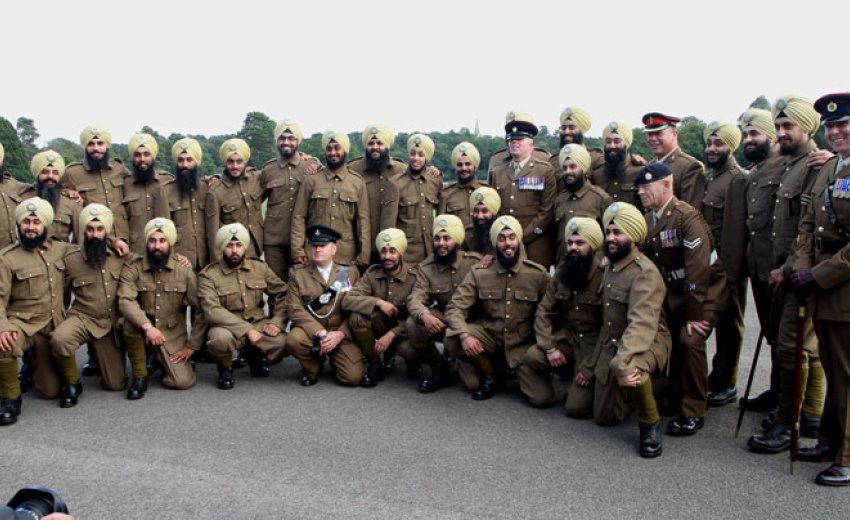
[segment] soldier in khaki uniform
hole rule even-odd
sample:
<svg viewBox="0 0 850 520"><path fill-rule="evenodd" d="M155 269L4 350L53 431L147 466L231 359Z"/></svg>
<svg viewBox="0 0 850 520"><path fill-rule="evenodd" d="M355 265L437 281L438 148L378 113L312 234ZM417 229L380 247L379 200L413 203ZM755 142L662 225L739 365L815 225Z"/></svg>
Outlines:
<svg viewBox="0 0 850 520"><path fill-rule="evenodd" d="M452 150L451 161L455 166L458 180L443 187L440 196L440 201L437 214L448 214L458 216L465 226L472 224L472 208L470 204L470 195L478 188L487 184L478 179L476 174L480 163L480 154L478 150L471 142L461 142Z"/></svg>
<svg viewBox="0 0 850 520"><path fill-rule="evenodd" d="M827 376L827 393L817 446L799 453L799 460L833 462L831 466L817 474L816 483L831 486L850 486L850 355L847 348L847 339L850 334L850 316L847 303L850 299L850 236L847 226L850 222L850 93L824 95L813 105L821 115L827 140L838 156L821 168L811 190L812 204L806 206L801 222L792 278L796 291L812 291L814 326L820 346L820 353Z"/></svg>
<svg viewBox="0 0 850 520"><path fill-rule="evenodd" d="M324 358L329 357L337 383L348 386L355 386L361 383L364 373L363 354L354 342L347 315L341 308L347 293L359 278L359 271L353 267L334 263L333 258L336 251L335 243L342 236L331 228L318 225L308 229L310 244L310 263L293 269L290 275L289 290L286 303L292 323L292 327L287 339L287 349L300 362L302 369L301 386L315 386Z"/></svg>
<svg viewBox="0 0 850 520"><path fill-rule="evenodd" d="M446 335L446 345L455 357L468 361L475 366L477 373L460 373L466 387L473 391L472 398L476 400L490 399L494 394L496 383L496 370L506 368L518 371L523 393L532 405L539 406L544 404L545 396L531 393L535 388L524 383L535 377L530 367L523 365L524 355L529 348L535 348L534 315L550 279L547 269L527 259L522 242L523 227L516 218L502 215L492 226L490 231L491 239L497 250L496 261L486 268L474 267L456 290L444 314L450 327ZM481 308L481 315L476 317L472 309L477 306Z"/></svg>
<svg viewBox="0 0 850 520"><path fill-rule="evenodd" d="M462 250L475 252L485 256L495 256L495 248L489 238L489 231L492 224L498 216L501 206L501 200L497 191L489 186L482 186L474 191L469 197L469 204L472 209L472 222L466 226L464 239L461 246Z"/></svg>
<svg viewBox="0 0 850 520"><path fill-rule="evenodd" d="M82 162L68 165L62 180L63 187L78 192L85 205L96 203L108 207L113 213L114 222L112 234L116 240L124 241L129 245L130 230L124 205L124 177L129 173L120 160L109 156L109 149L112 144L111 134L100 125L90 125L81 131L80 144L85 150L85 156Z"/></svg>
<svg viewBox="0 0 850 520"><path fill-rule="evenodd" d="M146 241L144 237L144 229L147 222L156 217L168 218L170 214L169 203L163 189L164 184L172 179L170 174L155 169L159 149L156 139L149 134L137 133L132 136L127 149L132 161L132 173L128 173L124 176L123 197L123 203L128 220L130 248L132 252L138 255L144 255L146 247Z"/></svg>
<svg viewBox="0 0 850 520"><path fill-rule="evenodd" d="M702 213L711 231L718 255L727 274L728 296L728 309L718 318L715 335L716 347L708 380L709 387L708 406L722 406L737 399L736 385L739 359L744 333L744 310L746 306L747 280L744 264L745 241L741 240L741 222L746 218L746 203L744 199L747 181L733 154L741 142L741 130L734 123L714 121L708 124L703 132L706 157L706 190L703 200Z"/></svg>
<svg viewBox="0 0 850 520"><path fill-rule="evenodd" d="M336 261L343 264L356 264L366 268L370 258L370 208L366 186L361 176L347 168L345 159L350 147L349 137L341 131L329 130L322 135L322 144L325 151L328 168L320 173L304 177L295 202L291 220L292 254L293 264L302 265L307 262L306 246L307 242L306 229L315 224L333 228L341 234L341 238L337 243Z"/></svg>
<svg viewBox="0 0 850 520"><path fill-rule="evenodd" d="M641 208L640 201L634 181L635 177L645 162L642 157L630 153L630 149L633 142L633 130L627 123L620 121L612 121L603 130L602 137L604 144L604 163L602 167L594 169L590 176L591 182L609 194L615 202L625 202Z"/></svg>
<svg viewBox="0 0 850 520"><path fill-rule="evenodd" d="M547 268L554 263L556 242L551 232L553 221L553 207L557 193L555 172L547 161L541 161L533 158L533 138L538 132L538 128L533 123L530 115L517 112L505 126L506 134L510 155L491 166L488 182L499 194L502 203L501 214L515 217L523 226L524 244L528 259Z"/></svg>
<svg viewBox="0 0 850 520"><path fill-rule="evenodd" d="M21 410L21 387L18 379L17 362L27 350L33 350L35 388L43 398L57 398L60 390L60 377L53 363L49 345L49 334L65 317L63 291L65 267L63 257L69 245L49 238L46 231L52 221L53 213L50 204L42 199L35 197L23 200L16 209L15 214L20 241L0 250L0 426L16 422Z"/></svg>
<svg viewBox="0 0 850 520"><path fill-rule="evenodd" d="M289 271L293 255L291 248L291 231L293 220L293 210L299 189L313 161L302 158L298 148L303 139L303 135L299 125L294 121L285 119L275 124L274 135L278 149L279 156L266 162L263 166L260 176L260 181L267 204L264 228L264 247L265 260L271 269L284 281L288 281Z"/></svg>
<svg viewBox="0 0 850 520"><path fill-rule="evenodd" d="M402 260L407 246L407 240L403 231L393 228L389 228L381 231L376 239L382 264L370 266L354 287L347 293L342 304L342 310L350 312L349 323L355 341L364 355L366 364L361 386L372 387L384 378L384 367L379 356L384 355L384 366L396 349L405 361L408 378L419 378L421 367L415 352L409 343L406 322L408 317L407 300L416 279L417 270Z"/></svg>
<svg viewBox="0 0 850 520"><path fill-rule="evenodd" d="M642 246L647 256L654 261L666 283L665 315L674 343L670 374L681 397L678 416L667 424L667 434L683 436L693 434L703 427L707 404L707 379L706 340L728 301L725 272L715 250L712 235L700 212L684 202L677 199L673 193L673 178L671 169L660 161L645 166L636 178L643 207L649 210L646 216L649 238Z"/></svg>
<svg viewBox="0 0 850 520"><path fill-rule="evenodd" d="M431 238L430 233L439 204L442 187L441 178L426 173L427 162L433 157L435 147L433 142L426 134L413 134L408 138L407 146L409 157L409 164L404 172L392 178L398 192L398 200L396 220L392 226L399 229L405 233L408 243L404 258L405 262L415 265L431 254Z"/></svg>
<svg viewBox="0 0 850 520"><path fill-rule="evenodd" d="M185 255L196 273L210 262L205 217L206 200L208 189L207 182L199 177L198 168L203 158L203 153L200 145L195 139L184 138L175 142L171 150L172 158L177 168L172 181L165 184L164 191L170 207L170 219L175 225L177 232L177 241L173 245Z"/></svg>
<svg viewBox="0 0 850 520"><path fill-rule="evenodd" d="M639 454L645 458L654 458L662 453L662 440L659 415L653 393L653 377L661 375L666 369L671 347L671 338L664 321L663 310L665 295L664 282L652 261L639 252L637 246L646 239L647 228L641 211L626 203L618 202L611 205L602 217L606 232L605 253L609 261L602 282L602 327L596 349L576 374L568 399L580 410L592 405L596 422L605 425L614 424L622 420L632 408L636 413L640 434Z"/></svg>
<svg viewBox="0 0 850 520"><path fill-rule="evenodd" d="M220 148L220 156L225 165L224 173L220 181L207 192L205 212L207 238L209 251L216 251L216 234L221 227L228 224L239 223L245 226L250 236L250 244L246 243L248 257L260 258L263 252L263 241L264 235L262 215L262 202L263 190L261 186L259 172L247 164L251 154L250 149L244 140L235 138L224 142Z"/></svg>
<svg viewBox="0 0 850 520"><path fill-rule="evenodd" d="M36 191L39 197L50 202L54 212L54 221L48 229L48 235L57 240L69 242L72 234L76 235L79 214L81 210L81 206L68 196L67 192L61 188L61 179L65 171L65 162L61 155L51 149L33 155L31 162L31 171L36 180Z"/></svg>
<svg viewBox="0 0 850 520"><path fill-rule="evenodd" d="M219 376L217 384L219 389L228 390L234 387L232 359L233 352L240 349L249 366L252 377L265 377L269 375L266 361L275 362L285 356L287 311L284 303L287 287L263 261L249 256L251 236L243 224L233 223L222 226L215 234L215 250L221 253L219 261L212 263L201 271L198 284L199 300L209 326L207 346L218 367ZM267 317L263 309L265 304L264 296L268 297L268 304L273 314Z"/></svg>
<svg viewBox="0 0 850 520"><path fill-rule="evenodd" d="M590 166L584 172L589 179L595 172L604 168L604 155L603 150L596 148L587 148L584 142L584 136L590 130L592 122L590 114L582 108L569 106L560 113L559 148L558 153L554 153L549 160L558 180L558 192L564 191L564 186L560 181L563 175L562 166L559 156L561 149L568 144L580 146L586 150L591 160Z"/></svg>
<svg viewBox="0 0 850 520"><path fill-rule="evenodd" d="M554 206L554 212L558 246L556 259L558 265L566 253L565 244L565 227L567 222L574 217L586 217L600 221L605 209L610 205L613 200L605 191L591 183L588 176L591 165L591 157L585 148L576 144L566 144L562 149L559 155L561 176L558 182L560 187Z"/></svg>
<svg viewBox="0 0 850 520"><path fill-rule="evenodd" d="M681 121L678 117L669 116L656 112L644 114L642 120L645 126L646 137L650 148L655 156L652 162L659 162L664 164L673 171L673 178L674 194L676 198L696 208L702 208L702 198L705 192L705 179L703 166L698 160L682 151L678 144L678 132L676 125Z"/></svg>
<svg viewBox="0 0 850 520"><path fill-rule="evenodd" d="M163 218L155 218L145 225L146 251L144 257L137 257L125 264L122 270L118 292L118 306L124 322L122 327L123 337L131 363L133 379L128 389L127 397L132 400L142 398L147 390L147 373L145 359L145 343L152 345L156 351L164 375L163 383L167 388L186 389L194 385L196 377L190 361L194 352L200 350L203 345L207 329L205 318L199 307L197 278L192 268L180 266L172 255L172 245L177 241L177 231L173 222ZM187 335L186 308L192 308L191 339Z"/></svg>
<svg viewBox="0 0 850 520"><path fill-rule="evenodd" d="M82 388L76 362L76 350L85 343L93 345L98 361L102 388L113 391L122 390L126 384L124 352L120 345L114 328L119 317L117 297L118 284L122 268L129 258L120 256L109 239L113 228L113 213L106 207L99 204L89 204L81 211L79 228L80 244L72 246L64 256L65 272L65 291L74 296L65 320L57 326L50 336L50 347L63 376L62 407L74 407Z"/></svg>
<svg viewBox="0 0 850 520"><path fill-rule="evenodd" d="M536 314L534 325L538 348L528 348L522 363L530 368L535 377L521 382L527 387L534 388L527 393L540 396L541 405L551 405L556 400L550 374L554 373L573 380L572 388L567 393L565 405L569 416L591 416L592 398L586 407L577 406L573 394L577 397L581 392L573 389L577 384L575 377L585 361L594 351L602 323L601 285L602 271L599 267L603 237L598 221L592 218L574 217L565 226L566 254L558 266L555 276L549 282ZM592 377L592 372L584 372L584 377L589 381Z"/></svg>
<svg viewBox="0 0 850 520"><path fill-rule="evenodd" d="M407 327L410 343L420 361L430 366L431 373L419 381L419 392L430 393L452 384L449 364L436 348L435 341L444 341L447 325L445 310L453 294L472 267L481 261L481 255L474 252L461 251L460 242L463 237L463 229L461 219L453 215L437 215L432 231L434 253L417 266L416 280L407 302L409 317L407 321ZM458 360L459 371L474 374L474 368L465 361Z"/></svg>

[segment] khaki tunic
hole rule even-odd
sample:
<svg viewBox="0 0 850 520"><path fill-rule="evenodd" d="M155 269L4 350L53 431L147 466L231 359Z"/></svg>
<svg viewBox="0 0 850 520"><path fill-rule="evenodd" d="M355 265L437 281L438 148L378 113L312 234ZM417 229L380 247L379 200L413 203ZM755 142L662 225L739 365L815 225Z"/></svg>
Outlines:
<svg viewBox="0 0 850 520"><path fill-rule="evenodd" d="M621 175L614 176L610 176L606 173L604 165L604 157L602 167L598 169L594 169L590 177L592 183L602 189L612 197L613 201L618 202L625 202L633 205L640 209L642 206L638 192L638 188L634 183L635 176L638 174L642 167L633 164L632 154L627 154L624 165L624 169Z"/></svg>
<svg viewBox="0 0 850 520"><path fill-rule="evenodd" d="M287 159L280 157L267 161L263 166L260 176L260 183L264 191L263 198L267 200L267 206L264 233L264 246L290 246L293 210L300 187L307 174L307 169L311 163L302 159L299 153L295 153L291 158Z"/></svg>
<svg viewBox="0 0 850 520"><path fill-rule="evenodd" d="M744 197L747 185L747 180L742 170L731 154L724 168L719 171L709 168L706 172L706 190L703 198L702 213L711 231L714 243L730 282L739 283L746 279L746 272L744 264L745 254L745 242L739 239L734 241L733 237L741 237L741 222L746 216L746 209Z"/></svg>
<svg viewBox="0 0 850 520"><path fill-rule="evenodd" d="M58 208L54 208L54 221L48 229L48 235L56 240L70 242L72 233L75 242L79 242L77 235L79 232L79 215L83 208L72 199L65 195L64 192L59 198Z"/></svg>
<svg viewBox="0 0 850 520"><path fill-rule="evenodd" d="M374 243L375 239L380 231L395 225L398 208L398 194L396 186L391 180L395 176L399 175L406 170L407 164L399 159L391 158L385 170L381 172L366 171L366 164L365 157L351 161L347 165L348 169L360 175L366 184L369 203L370 229L370 252L377 252Z"/></svg>
<svg viewBox="0 0 850 520"><path fill-rule="evenodd" d="M397 219L393 227L400 229L406 236L408 244L403 257L404 261L413 264L420 262L433 252L433 237L432 232L433 224L440 201L440 193L442 189L441 178L423 173L415 174L408 167L404 172L392 178L398 192L398 200Z"/></svg>
<svg viewBox="0 0 850 520"><path fill-rule="evenodd" d="M81 245L72 245L64 258L66 269L66 290L73 293L74 299L67 313L68 317L77 316L87 332L94 338L101 338L112 332L113 327L119 316L117 297L118 285L122 268L130 257L120 257L112 248L107 248L107 255L103 268L93 266L86 261L86 254ZM55 333L53 343L64 343L64 335ZM75 350L80 344L72 346Z"/></svg>
<svg viewBox="0 0 850 520"><path fill-rule="evenodd" d="M772 235L774 247L773 252L776 266L781 266L786 276L790 275L793 262L791 256L794 251L800 220L805 208L811 201L812 186L817 175L817 171L807 166L806 162L810 153L818 149L813 139L803 146L795 156L783 156L783 170L779 186L777 190L773 218L773 226Z"/></svg>
<svg viewBox="0 0 850 520"><path fill-rule="evenodd" d="M440 196L440 201L437 212L438 215L449 214L456 216L461 219L465 227L472 223L472 207L470 207L469 198L474 191L480 187L488 185L484 182L480 181L476 177L464 186L456 182L443 187Z"/></svg>
<svg viewBox="0 0 850 520"><path fill-rule="evenodd" d="M133 174L129 172L124 178L123 195L123 202L127 216L130 233L129 240L130 249L134 254L143 255L146 251L146 240L144 234L145 225L152 219L157 217L170 218L170 210L169 203L163 189L164 185L172 179L171 175L165 172L156 172L152 180L145 183L136 183Z"/></svg>
<svg viewBox="0 0 850 520"><path fill-rule="evenodd" d="M556 265L559 264L565 253L565 230L567 222L574 217L582 217L591 218L597 221L601 221L603 213L613 201L612 197L603 190L586 180L582 187L576 192L565 190L558 193L554 207L556 235L558 246Z"/></svg>
<svg viewBox="0 0 850 520"><path fill-rule="evenodd" d="M407 306L410 315L418 321L422 313L429 312L433 310L444 312L455 291L471 269L480 262L482 256L474 252L457 251L457 255L454 263L449 265L436 262L432 254L417 266L415 282L408 297Z"/></svg>
<svg viewBox="0 0 850 520"><path fill-rule="evenodd" d="M510 161L511 157L509 152L505 147L493 153L488 162L488 172L492 170L495 166L500 164L505 161ZM549 162L553 156L549 152L541 148L535 147L532 151L532 158L536 160ZM560 170L560 168L555 168L556 172Z"/></svg>
<svg viewBox="0 0 850 520"><path fill-rule="evenodd" d="M292 258L307 257L306 249L308 240L306 230L309 226L320 224L338 231L343 237L337 242L336 261L345 265L356 260L368 266L370 251L370 207L365 183L360 175L343 166L339 171L334 172L327 170L305 177L299 190L292 213L291 227L292 247Z"/></svg>
<svg viewBox="0 0 850 520"><path fill-rule="evenodd" d="M227 174L223 174L219 182L208 191L206 198L205 216L206 220L206 230L209 252L217 251L215 236L220 227L227 224L238 223L243 224L249 232L251 243L247 249L249 255L258 258L262 255L264 234L262 216L262 200L263 190L260 184L260 173L252 167L247 167L237 180Z"/></svg>
<svg viewBox="0 0 850 520"><path fill-rule="evenodd" d="M705 185L704 168L701 162L687 154L677 147L659 161L655 158L652 162L661 162L668 166L673 172L673 181L674 195L679 199L695 208L702 208L702 198L705 192Z"/></svg>
<svg viewBox="0 0 850 520"><path fill-rule="evenodd" d="M16 230L17 224L15 217L15 210L19 203L26 199L36 195L35 189L30 185L19 181L7 173L3 173L0 179L0 249L16 243L18 239Z"/></svg>
<svg viewBox="0 0 850 520"><path fill-rule="evenodd" d="M556 242L551 235L553 222L553 207L557 193L555 173L548 162L535 159L533 155L523 167L518 176L514 174L510 155L494 165L488 172L490 185L499 193L502 202L499 215L510 215L515 217L523 227L523 241L529 259L546 267L554 263ZM534 233L536 228L540 233Z"/></svg>
<svg viewBox="0 0 850 520"><path fill-rule="evenodd" d="M769 277L770 271L778 267L773 249L773 218L776 194L778 190L784 168L784 159L778 152L778 145L774 145L765 159L752 167L747 177L748 184L746 192L747 212L745 229L741 227L741 231L746 231L748 235L748 249L747 253L748 271L749 276L754 280L767 281Z"/></svg>
<svg viewBox="0 0 850 520"><path fill-rule="evenodd" d="M204 179L200 179L197 190L183 196L179 190L176 180L173 178L162 187L169 204L170 218L174 223L177 231L177 240L173 246L175 250L186 256L196 272L210 263L205 217L206 200L208 189L208 184Z"/></svg>
<svg viewBox="0 0 850 520"><path fill-rule="evenodd" d="M354 287L347 293L342 303L342 310L354 313L349 321L353 329L361 328L358 323L365 325L377 314L390 325L389 330L401 339L407 336L406 320L408 315L407 301L417 277L417 269L406 264L402 264L400 273L396 276L390 276L381 265L371 265ZM387 317L377 308L376 303L380 299L389 302L397 307L398 311L397 315L391 318ZM362 316L356 320L355 315Z"/></svg>
<svg viewBox="0 0 850 520"><path fill-rule="evenodd" d="M102 204L110 208L114 216L112 235L117 239L124 239L129 245L130 232L127 215L123 204L124 196L124 177L129 173L120 160L110 158L108 171L92 171L85 157L82 162L71 163L67 168L61 180L63 187L77 191L83 199L85 205L96 203Z"/></svg>

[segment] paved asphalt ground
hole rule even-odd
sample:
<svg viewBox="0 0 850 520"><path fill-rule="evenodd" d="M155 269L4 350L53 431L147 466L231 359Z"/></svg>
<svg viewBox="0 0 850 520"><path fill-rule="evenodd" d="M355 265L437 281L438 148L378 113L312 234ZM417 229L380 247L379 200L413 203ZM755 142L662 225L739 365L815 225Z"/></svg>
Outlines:
<svg viewBox="0 0 850 520"><path fill-rule="evenodd" d="M271 378L252 381L245 368L237 371L234 391L217 391L213 365L198 365L199 384L186 392L168 391L156 377L145 399L129 402L122 393L101 391L94 378L86 378L80 405L68 411L26 393L22 417L16 425L0 429L0 498L5 503L19 487L36 484L52 487L64 497L76 519L312 518L847 518L850 514L850 490L819 487L812 480L825 464L797 463L794 475L789 474L788 454L768 456L749 453L745 439L759 428L761 413L747 413L740 437L734 438L737 405L709 410L705 429L691 438L664 437L664 453L659 459L643 460L637 454L638 431L633 416L615 428L566 418L561 409L535 410L525 404L517 388L510 388L489 401L475 403L459 385L425 396L400 371L374 389L341 388L324 377L316 387L299 387L297 362L290 358L272 368ZM754 310L750 308L739 388L743 392L757 334ZM764 348L754 389L765 389L769 359Z"/></svg>

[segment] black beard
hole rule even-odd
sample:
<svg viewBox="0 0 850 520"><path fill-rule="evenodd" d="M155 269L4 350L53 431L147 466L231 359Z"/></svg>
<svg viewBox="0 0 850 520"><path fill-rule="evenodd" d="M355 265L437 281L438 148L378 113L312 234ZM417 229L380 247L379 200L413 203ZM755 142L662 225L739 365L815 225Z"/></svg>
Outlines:
<svg viewBox="0 0 850 520"><path fill-rule="evenodd" d="M584 289L589 283L589 276L593 260L593 252L586 256L578 254L567 254L558 270L557 274L559 281L567 287L574 289Z"/></svg>
<svg viewBox="0 0 850 520"><path fill-rule="evenodd" d="M390 157L388 152L383 152L378 158L374 158L369 154L365 155L365 160L366 170L374 172L383 172L388 166L390 161Z"/></svg>
<svg viewBox="0 0 850 520"><path fill-rule="evenodd" d="M764 141L764 142L757 144L756 147L750 150L744 149L744 157L749 161L753 163L758 163L764 160L768 155L770 151L771 147L771 143L768 141Z"/></svg>
<svg viewBox="0 0 850 520"><path fill-rule="evenodd" d="M233 181L237 181L245 177L245 170L241 171L238 177L231 174L227 168L225 167L224 171L224 175L226 175L229 179Z"/></svg>
<svg viewBox="0 0 850 520"><path fill-rule="evenodd" d="M780 144L780 148L779 151L780 155L789 156L796 155L797 151L799 150L799 146L789 143L787 144Z"/></svg>
<svg viewBox="0 0 850 520"><path fill-rule="evenodd" d="M197 167L190 168L178 169L175 176L178 190L181 195L187 195L199 188L199 175Z"/></svg>
<svg viewBox="0 0 850 520"><path fill-rule="evenodd" d="M170 254L170 250L163 253L147 251L147 257L152 271L157 272L161 272L164 268L169 260Z"/></svg>
<svg viewBox="0 0 850 520"><path fill-rule="evenodd" d="M343 154L338 161L333 161L328 157L326 155L326 160L328 167L332 170L336 170L342 167L346 162L347 154Z"/></svg>
<svg viewBox="0 0 850 520"><path fill-rule="evenodd" d="M61 187L58 183L50 187L47 186L42 183L38 183L37 190L37 196L49 202L54 209L54 210L58 207L61 194Z"/></svg>
<svg viewBox="0 0 850 520"><path fill-rule="evenodd" d="M108 149L100 160L96 160L91 157L88 152L85 153L88 164L92 171L104 171L109 169L109 152Z"/></svg>
<svg viewBox="0 0 850 520"><path fill-rule="evenodd" d="M441 256L435 253L434 256L435 263L443 265L451 265L455 263L457 256L458 248L456 247L445 256Z"/></svg>
<svg viewBox="0 0 850 520"><path fill-rule="evenodd" d="M630 254L632 250L633 244L629 242L628 244L619 248L617 252L613 253L609 252L606 244L605 254L608 258L612 264L624 258Z"/></svg>
<svg viewBox="0 0 850 520"><path fill-rule="evenodd" d="M612 149L606 149L604 154L605 164L605 172L607 177L612 178L621 178L625 171L625 163L628 151L624 148L614 148Z"/></svg>
<svg viewBox="0 0 850 520"><path fill-rule="evenodd" d="M155 176L155 162L152 162L149 169L145 170L142 170L137 167L135 163L133 163L133 175L135 184L146 184L154 180Z"/></svg>
<svg viewBox="0 0 850 520"><path fill-rule="evenodd" d="M518 263L519 259L519 251L515 252L514 256L510 257L505 257L497 248L496 252L496 256L499 263L504 267L508 269L512 268Z"/></svg>
<svg viewBox="0 0 850 520"><path fill-rule="evenodd" d="M106 240L102 239L89 239L85 238L83 244L83 246L86 257L86 262L90 265L96 267L101 267L104 265L107 254L107 247Z"/></svg>
<svg viewBox="0 0 850 520"><path fill-rule="evenodd" d="M476 251L481 252L486 251L490 242L489 231L492 224L495 220L495 217L490 219L484 224L480 226L477 222L473 222L473 232L474 244Z"/></svg>
<svg viewBox="0 0 850 520"><path fill-rule="evenodd" d="M569 143L566 140L568 136L562 135L560 137L560 147L563 148L566 144L570 144L583 145L583 134L584 133L580 132L571 136L573 142Z"/></svg>
<svg viewBox="0 0 850 520"><path fill-rule="evenodd" d="M244 256L240 257L236 260L233 260L230 256L224 255L223 256L224 260L226 264L227 265L231 268L233 269L237 268L242 265L244 258Z"/></svg>
<svg viewBox="0 0 850 520"><path fill-rule="evenodd" d="M580 174L582 175L576 177L572 183L568 183L565 176L563 179L563 183L566 189L572 193L579 191L583 186L585 182L585 174Z"/></svg>
<svg viewBox="0 0 850 520"><path fill-rule="evenodd" d="M297 148L293 149L291 152L285 152L280 148L279 147L279 152L280 156L284 159L289 159L293 157L297 152Z"/></svg>
<svg viewBox="0 0 850 520"><path fill-rule="evenodd" d="M727 163L729 158L729 153L723 155L716 161L711 161L706 158L706 164L710 167L717 171L721 170L725 167Z"/></svg>
<svg viewBox="0 0 850 520"><path fill-rule="evenodd" d="M36 237L32 238L26 237L21 231L19 226L18 228L18 233L20 242L23 247L28 250L32 250L44 243L47 237L47 230L45 229L42 234Z"/></svg>
<svg viewBox="0 0 850 520"><path fill-rule="evenodd" d="M459 175L458 176L458 185L460 185L464 186L469 184L474 180L476 176L475 172L472 172L470 176L465 178Z"/></svg>

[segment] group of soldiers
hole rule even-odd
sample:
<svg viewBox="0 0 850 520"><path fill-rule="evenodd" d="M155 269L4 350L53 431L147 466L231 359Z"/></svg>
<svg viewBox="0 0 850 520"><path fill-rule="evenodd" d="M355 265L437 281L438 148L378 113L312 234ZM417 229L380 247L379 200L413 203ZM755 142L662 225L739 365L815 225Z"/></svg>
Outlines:
<svg viewBox="0 0 850 520"><path fill-rule="evenodd" d="M217 364L219 389L234 388L234 367L244 361L252 377L267 377L271 366L291 354L301 366L300 385L313 386L324 369L341 385L373 387L394 370L397 355L423 394L453 385L453 367L474 400L487 400L514 381L531 406L548 407L558 402L553 377L569 382L563 402L567 415L609 426L637 414L640 456L651 458L662 454L661 415L669 415L667 435L692 436L703 427L708 407L736 402L747 287L751 284L761 328L760 339L771 347L771 387L759 395L740 398L742 408L770 412L747 446L758 453L779 453L790 448L792 424L819 443L798 453L799 460L835 462L816 477L824 485L850 485L850 354L840 346L850 311L850 167L850 94L830 94L814 103L796 94L777 98L770 111L749 108L737 122L711 122L704 131L705 165L678 148L677 118L653 111L642 118L653 156L650 161L631 153L633 129L621 120L607 124L602 133L603 149L588 149L583 142L592 120L585 110L571 106L560 114L560 150L554 155L533 146L538 129L529 114L511 110L505 119L506 148L489 158L486 183L477 177L482 157L473 144L462 142L451 151L458 181L444 185L441 172L429 164L436 144L425 134L414 134L407 140L408 162L389 157L396 136L382 124L367 125L362 135L365 157L349 160L349 136L335 129L323 133L324 162L301 153L299 124L284 119L273 130L280 154L258 171L247 165L252 151L242 139L229 139L219 149L225 171L210 180L198 177L203 153L197 141L184 137L172 146L175 172L156 171L157 141L148 134L135 134L130 141L131 168L110 156L111 134L97 125L82 130L83 161L66 166L60 155L48 149L31 159L36 185L22 184L4 173L0 187L0 365L0 424L13 424L20 415L22 383L67 408L76 405L82 390L75 353L82 344L89 345L89 369L100 374L103 388L126 391L129 400L144 397L151 367L161 369L166 387L184 389L196 383L192 362L204 354ZM833 153L817 150L813 136L822 123ZM709 365L705 343L713 331L718 345ZM744 171L732 155L741 144L750 168Z"/></svg>

